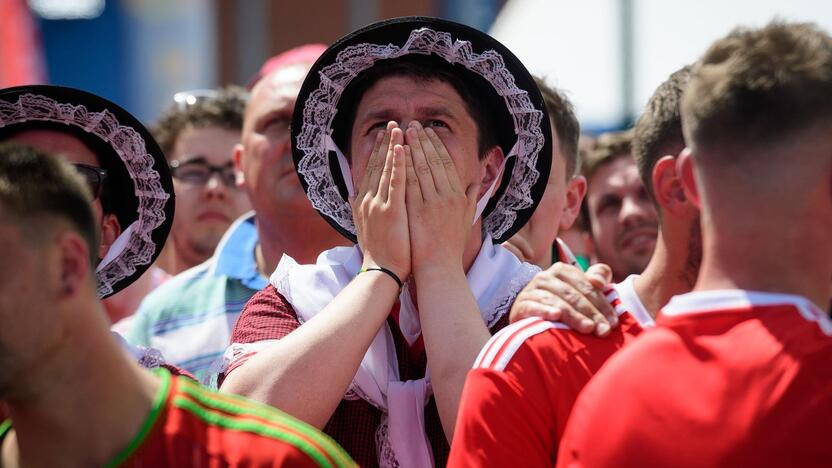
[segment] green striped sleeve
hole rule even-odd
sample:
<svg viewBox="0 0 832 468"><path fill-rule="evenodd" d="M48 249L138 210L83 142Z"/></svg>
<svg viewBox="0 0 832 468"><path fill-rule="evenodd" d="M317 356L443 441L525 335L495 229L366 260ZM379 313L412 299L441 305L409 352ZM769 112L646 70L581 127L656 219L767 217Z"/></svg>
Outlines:
<svg viewBox="0 0 832 468"><path fill-rule="evenodd" d="M332 439L318 430L276 409L235 395L215 393L184 379L179 379L181 391L208 408L235 415L251 415L288 428L287 432L255 421L235 419L229 416L208 411L185 398L175 400L174 404L194 412L198 416L207 422L231 429L252 432L289 442L301 449L322 466L331 466L329 459L333 460L336 466L357 466L348 454ZM299 438L291 432L301 434L304 438ZM306 441L312 440L317 447Z"/></svg>

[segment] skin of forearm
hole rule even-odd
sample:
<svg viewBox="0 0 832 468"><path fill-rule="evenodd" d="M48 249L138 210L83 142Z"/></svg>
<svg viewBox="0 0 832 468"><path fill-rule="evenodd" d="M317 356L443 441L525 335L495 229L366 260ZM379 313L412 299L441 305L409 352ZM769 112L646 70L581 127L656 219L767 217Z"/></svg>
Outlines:
<svg viewBox="0 0 832 468"><path fill-rule="evenodd" d="M424 342L430 370L432 385L442 426L448 441L452 441L458 408L466 377L480 351L491 336L483 321L478 306L468 285L464 271L459 267L449 268L437 268L416 273L418 306Z"/></svg>
<svg viewBox="0 0 832 468"><path fill-rule="evenodd" d="M325 426L343 397L376 333L384 323L397 297L397 285L381 272L368 272L359 275L345 288L318 314L269 348L260 352L228 376L220 389L224 392L239 394L274 406L320 429Z"/></svg>

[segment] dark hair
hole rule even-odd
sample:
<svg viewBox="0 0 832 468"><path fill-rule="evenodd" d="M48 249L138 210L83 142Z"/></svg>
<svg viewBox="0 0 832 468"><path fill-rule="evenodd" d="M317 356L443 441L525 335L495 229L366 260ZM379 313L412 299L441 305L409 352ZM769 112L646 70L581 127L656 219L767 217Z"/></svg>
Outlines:
<svg viewBox="0 0 832 468"><path fill-rule="evenodd" d="M512 129L514 125L504 103L485 79L459 65L452 65L437 57L409 55L401 58L381 61L354 79L343 92L337 106L339 110L332 125L333 131L333 140L348 158L351 133L357 108L366 91L381 79L393 76L403 76L426 82L435 80L449 84L461 97L469 114L477 125L477 137L479 156L484 156L485 151L496 145L501 146L507 155L514 141L499 141L497 129L505 125Z"/></svg>
<svg viewBox="0 0 832 468"><path fill-rule="evenodd" d="M88 188L71 164L58 157L46 154L24 145L0 143L0 204L11 217L15 224L25 231L27 240L38 242L43 239L43 224L58 218L68 221L88 244L90 265L94 266L98 261L98 229L91 206L92 199Z"/></svg>
<svg viewBox="0 0 832 468"><path fill-rule="evenodd" d="M832 118L832 38L817 26L809 23L787 23L776 21L758 29L738 28L712 45L694 67L690 82L684 94L682 105L683 122L686 140L694 148L712 148L724 145L763 148L819 120ZM740 153L729 159L724 158L720 161L739 163L743 159Z"/></svg>
<svg viewBox="0 0 832 468"><path fill-rule="evenodd" d="M624 131L604 133L598 136L591 150L588 151L583 161L583 174L589 180L599 168L609 163L622 156L631 156L633 133L632 129Z"/></svg>
<svg viewBox="0 0 832 468"><path fill-rule="evenodd" d="M533 77L543 97L545 106L551 123L558 137L560 150L566 160L566 170L565 179L569 180L580 172L581 160L578 148L578 143L580 136L580 125L575 114L574 107L562 91L546 84L542 78Z"/></svg>
<svg viewBox="0 0 832 468"><path fill-rule="evenodd" d="M151 129L154 137L160 146L168 161L170 161L174 146L181 132L190 127L199 128L214 126L234 131L241 131L245 107L249 94L241 87L232 85L216 90L216 95L207 95L199 97L192 104L180 103L172 103Z"/></svg>
<svg viewBox="0 0 832 468"><path fill-rule="evenodd" d="M671 74L656 90L647 103L644 111L635 125L632 146L632 154L647 192L655 204L655 197L652 184L652 171L659 158L667 154L677 154L684 148L685 144L682 128L680 104L684 90L690 78L691 66L686 66Z"/></svg>

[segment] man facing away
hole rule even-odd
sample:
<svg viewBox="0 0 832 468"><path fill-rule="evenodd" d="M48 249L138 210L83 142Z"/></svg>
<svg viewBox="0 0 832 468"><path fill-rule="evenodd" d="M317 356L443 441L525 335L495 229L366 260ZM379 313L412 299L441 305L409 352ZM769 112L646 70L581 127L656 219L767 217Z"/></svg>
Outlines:
<svg viewBox="0 0 832 468"><path fill-rule="evenodd" d="M591 282L574 266L558 264L538 274L518 297L511 315L534 315L563 322L556 323L533 317L523 319L495 335L483 349L466 381L450 461L451 466L483 466L519 463L525 466L551 466L557 458L557 448L577 395L608 358L653 325L653 318L672 295L690 291L698 268L696 251L700 248L697 209L681 190L681 182L676 171L676 156L684 147L679 106L683 90L689 78L689 69L685 67L671 75L653 94L635 128L634 151L645 186L660 215L659 234L653 257L642 275L630 275L622 282L602 289L616 313L615 329L606 328L601 338L584 334L594 330L594 323L579 312L590 308L601 324L601 310L610 305L601 304L593 284L604 283L594 266L587 275Z"/></svg>
<svg viewBox="0 0 832 468"><path fill-rule="evenodd" d="M559 466L830 466L832 451L826 439L832 414L832 368L828 365L832 346L832 320L822 308L829 299L829 280L832 275L832 130L832 38L813 24L774 22L760 29L739 28L714 43L695 67L682 103L682 119L688 148L677 163L686 196L701 206L703 247L701 267L694 291L672 299L663 309L656 328L613 357L585 389L575 405L560 448Z"/></svg>
<svg viewBox="0 0 832 468"><path fill-rule="evenodd" d="M538 269L522 262L498 244L522 227L542 194L551 165L551 132L539 93L529 72L501 45L481 32L458 24L430 18L400 18L372 25L337 42L319 60L304 84L292 127L298 171L311 200L333 225L358 245L324 252L315 265L299 265L285 258L271 277L271 285L252 298L235 327L223 391L240 393L274 405L332 434L360 464L368 466L428 466L445 464L465 373L492 332L506 324L508 309L516 294ZM512 163L503 180L498 179L506 157ZM480 216L492 193L500 194Z"/></svg>
<svg viewBox="0 0 832 468"><path fill-rule="evenodd" d="M191 372L200 380L207 380L212 363L221 356L228 345L231 331L244 304L254 293L267 285L267 279L284 253L305 262L312 262L321 251L346 242L330 228L312 208L294 171L289 134L289 127L298 91L307 71L325 47L310 45L286 51L268 62L253 85L243 118L241 143L234 147L233 156L238 184L244 189L254 211L236 220L223 237L209 260L173 278L145 298L126 337L131 343L159 349L169 361Z"/></svg>
<svg viewBox="0 0 832 468"><path fill-rule="evenodd" d="M271 408L241 399L215 394L182 377L172 377L164 368L151 373L131 362L108 331L108 321L97 297L93 269L97 261L98 234L89 193L69 163L27 147L4 145L0 149L0 254L5 259L0 266L0 403L4 404L10 419L0 423L0 465L6 467L29 466L264 466L268 465L317 466L353 466L351 460L332 440L306 425Z"/></svg>

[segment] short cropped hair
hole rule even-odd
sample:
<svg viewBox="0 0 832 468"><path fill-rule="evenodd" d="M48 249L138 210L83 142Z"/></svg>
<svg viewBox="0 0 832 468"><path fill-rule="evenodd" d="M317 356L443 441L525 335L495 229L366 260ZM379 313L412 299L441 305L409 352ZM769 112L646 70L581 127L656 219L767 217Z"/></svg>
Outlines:
<svg viewBox="0 0 832 468"><path fill-rule="evenodd" d="M667 154L677 155L685 146L681 118L681 103L683 92L690 78L691 66L686 66L671 74L655 91L647 103L644 111L635 125L632 146L632 153L645 188L650 197L655 201L652 183L652 171L658 159Z"/></svg>
<svg viewBox="0 0 832 468"><path fill-rule="evenodd" d="M759 29L738 28L712 45L694 68L692 77L683 97L682 110L685 137L689 145L700 153L719 147L752 146L760 149L820 120L832 118L832 37L812 23L789 23L775 21ZM731 160L738 163L742 155L738 154Z"/></svg>
<svg viewBox="0 0 832 468"><path fill-rule="evenodd" d="M598 136L592 149L586 153L586 157L583 162L583 174L588 181L597 171L601 167L609 163L622 156L631 156L632 148L633 132L631 128L630 130L604 133Z"/></svg>
<svg viewBox="0 0 832 468"><path fill-rule="evenodd" d="M229 130L240 132L242 128L244 112L248 98L248 94L242 87L231 85L226 87L218 89L213 93L197 96L192 103L186 102L175 102L169 106L152 128L153 136L159 144L169 162L179 135L188 128L201 128L215 126Z"/></svg>
<svg viewBox="0 0 832 468"><path fill-rule="evenodd" d="M569 180L580 172L581 161L578 149L578 141L580 137L580 125L575 114L573 105L561 90L550 86L541 78L535 77L535 81L543 97L545 106L551 123L558 137L560 150L566 160L566 170L565 179Z"/></svg>
<svg viewBox="0 0 832 468"><path fill-rule="evenodd" d="M59 157L46 154L28 146L3 143L0 147L0 206L16 225L24 231L26 239L37 242L43 239L44 223L54 223L56 219L67 221L88 245L91 267L98 263L98 229L91 206L92 198L88 188L72 165Z"/></svg>

